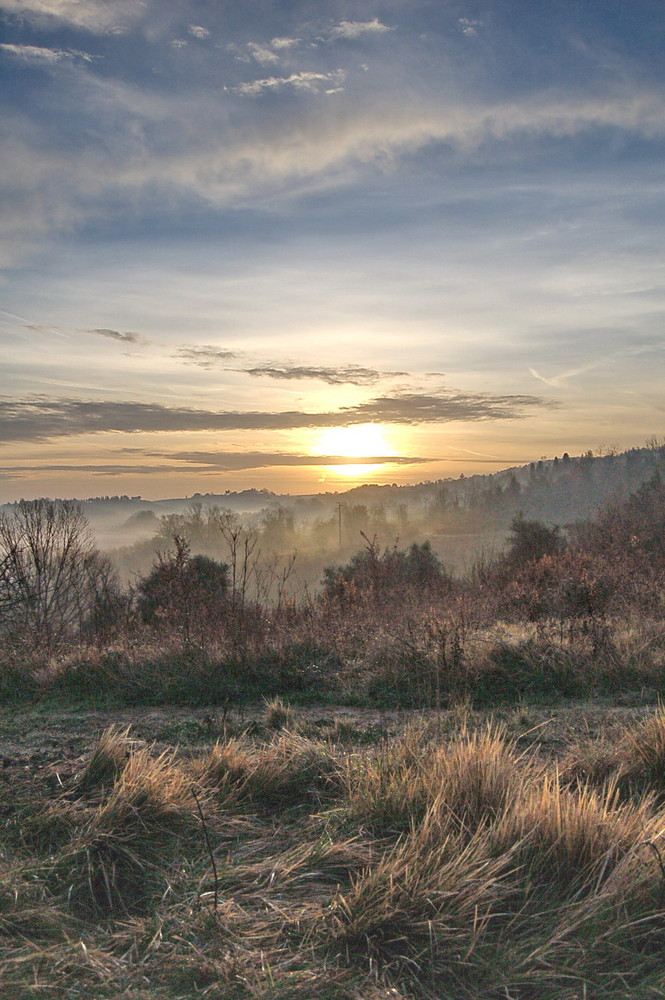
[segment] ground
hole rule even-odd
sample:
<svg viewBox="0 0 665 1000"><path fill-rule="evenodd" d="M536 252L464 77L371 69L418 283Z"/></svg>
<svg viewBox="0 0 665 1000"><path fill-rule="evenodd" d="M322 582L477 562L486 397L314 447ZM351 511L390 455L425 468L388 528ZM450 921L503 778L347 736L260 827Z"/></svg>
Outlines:
<svg viewBox="0 0 665 1000"><path fill-rule="evenodd" d="M523 703L480 712L463 703L445 711L373 711L330 706L287 706L277 701L227 713L220 709L147 707L96 709L50 704L4 706L0 713L0 825L5 829L0 864L0 994L21 1000L234 1000L537 1000L643 1000L665 996L665 978L658 959L663 943L665 876L659 844L665 828L659 798L640 804L638 782L645 761L633 768L625 733L639 734L646 719L659 722L652 735L656 755L665 745L665 718L646 691L643 696L537 705ZM579 750L598 736L606 747L624 747L616 759ZM614 768L623 801L602 790L605 760ZM661 796L660 771L652 767L641 786ZM575 774L590 776L598 793L575 786Z"/></svg>
<svg viewBox="0 0 665 1000"><path fill-rule="evenodd" d="M260 704L242 711L225 713L216 708L142 707L96 710L46 706L29 707L5 706L0 711L0 817L5 818L27 800L57 794L85 765L99 737L110 725L122 730L129 726L131 737L151 745L157 753L175 748L180 755L201 752L226 736L261 727L265 706ZM581 701L552 705L526 705L476 712L463 705L448 711L425 710L383 711L330 706L290 708L297 729L308 737L364 746L377 745L396 736L415 722L440 728L442 735L455 735L466 718L471 717L476 725L493 719L504 724L523 750L550 758L557 758L582 739L604 736L610 739L653 712L653 704L632 696L627 705L608 698L598 702Z"/></svg>

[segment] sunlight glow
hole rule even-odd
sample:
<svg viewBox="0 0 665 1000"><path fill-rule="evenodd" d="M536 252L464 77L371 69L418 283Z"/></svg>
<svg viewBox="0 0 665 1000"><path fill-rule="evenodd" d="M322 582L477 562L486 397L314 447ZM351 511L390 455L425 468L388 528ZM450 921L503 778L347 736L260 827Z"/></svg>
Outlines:
<svg viewBox="0 0 665 1000"><path fill-rule="evenodd" d="M321 432L314 445L314 452L324 455L350 458L385 457L395 454L395 447L391 445L385 432L381 427L373 424L366 424L356 426L329 428ZM369 474L378 465L363 463L359 461L343 465L327 466L328 471L337 475L360 477Z"/></svg>

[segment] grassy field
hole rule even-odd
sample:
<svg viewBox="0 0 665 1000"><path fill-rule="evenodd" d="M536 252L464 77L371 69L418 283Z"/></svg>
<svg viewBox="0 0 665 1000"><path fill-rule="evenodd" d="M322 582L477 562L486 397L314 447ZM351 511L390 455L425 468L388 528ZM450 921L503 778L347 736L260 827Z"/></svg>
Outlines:
<svg viewBox="0 0 665 1000"><path fill-rule="evenodd" d="M0 995L15 1000L235 1000L646 1000L665 996L665 712L659 705L665 691L665 485L656 477L625 503L561 538L557 528L516 517L508 551L459 580L448 573L427 544L382 549L372 540L344 566L327 568L320 594L273 601L250 599L242 574L192 552L183 537L132 590L121 591L100 553L59 546L65 527L83 536L77 509L48 502L22 505L11 530L25 529L0 564L0 851ZM38 542L52 525L61 528L42 554Z"/></svg>
<svg viewBox="0 0 665 1000"><path fill-rule="evenodd" d="M0 885L0 994L12 998L131 998L135 1000L299 998L494 1000L576 1000L665 997L662 949L665 942L665 713L635 695L632 699L514 706L479 712L462 703L447 711L409 712L291 707L277 699L243 714L216 709L124 708L111 711L34 706L5 707L0 716L0 809L3 827Z"/></svg>

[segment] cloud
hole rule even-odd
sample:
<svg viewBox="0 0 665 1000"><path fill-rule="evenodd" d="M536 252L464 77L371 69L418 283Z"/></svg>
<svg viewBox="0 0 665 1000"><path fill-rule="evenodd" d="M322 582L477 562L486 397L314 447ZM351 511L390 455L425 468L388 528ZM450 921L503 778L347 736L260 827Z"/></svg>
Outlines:
<svg viewBox="0 0 665 1000"><path fill-rule="evenodd" d="M371 386L383 379L409 375L403 371L381 371L356 365L330 366L315 366L280 364L260 364L245 368L229 369L228 361L238 357L237 351L206 345L192 347L180 347L175 358L208 370L218 367L243 373L255 377L265 377L277 380L313 380L322 381L330 385L342 385Z"/></svg>
<svg viewBox="0 0 665 1000"><path fill-rule="evenodd" d="M483 26L483 22L480 20L465 18L460 18L457 23L462 33L468 37L473 37L477 35L479 27Z"/></svg>
<svg viewBox="0 0 665 1000"><path fill-rule="evenodd" d="M15 465L0 467L0 480L19 480L52 473L69 473L108 477L133 475L145 478L157 474L175 475L194 472L201 475L214 473L242 471L274 467L315 468L329 466L347 466L351 464L372 465L390 464L403 466L427 464L438 459L406 456L369 456L360 458L344 456L306 455L294 453L250 452L184 452L180 453L153 453L154 457L170 460L159 464L76 464L51 464ZM152 456L143 454L143 458ZM187 466L196 466L192 470Z"/></svg>
<svg viewBox="0 0 665 1000"><path fill-rule="evenodd" d="M87 63L92 62L93 58L90 54L74 49L57 49L39 46L8 43L0 43L0 50L8 53L25 62L45 66L80 59Z"/></svg>
<svg viewBox="0 0 665 1000"><path fill-rule="evenodd" d="M192 347L179 347L176 357L188 364L192 364L205 369L211 369L221 363L225 363L232 359L237 357L237 353L231 350L216 347L207 345Z"/></svg>
<svg viewBox="0 0 665 1000"><path fill-rule="evenodd" d="M425 464L437 460L432 458L404 456L369 456L359 457L319 455L305 455L297 453L269 452L198 452L180 452L171 454L155 453L154 457L168 457L178 461L206 467L201 471L237 471L270 467L314 467L347 465L351 464L374 465L390 464L403 465Z"/></svg>
<svg viewBox="0 0 665 1000"><path fill-rule="evenodd" d="M78 328L77 332L80 333L104 337L125 343L139 344L145 342L139 333L131 332L123 332L107 328ZM46 334L57 333L64 330L69 330L65 327L55 326L48 326L43 324L27 323L23 323L23 328L37 332Z"/></svg>
<svg viewBox="0 0 665 1000"><path fill-rule="evenodd" d="M80 332L99 336L127 343L139 344L143 341L139 334L134 332L122 332L111 329L103 328L95 328L82 330Z"/></svg>
<svg viewBox="0 0 665 1000"><path fill-rule="evenodd" d="M534 408L551 405L536 397L525 395L500 396L443 391L438 394L405 393L380 397L335 411L313 412L287 411L212 411L139 402L65 400L36 396L29 399L0 399L0 442L40 441L77 435L111 432L121 433L154 432L254 430L280 430L350 426L366 423L390 423L408 425L521 418Z"/></svg>
<svg viewBox="0 0 665 1000"><path fill-rule="evenodd" d="M87 464L38 464L32 465L10 466L0 467L0 478L7 479L21 479L31 475L65 472L70 473L83 473L92 475L115 476L136 474L144 476L152 474L175 473L184 471L181 466L172 464L153 465Z"/></svg>
<svg viewBox="0 0 665 1000"><path fill-rule="evenodd" d="M394 29L381 23L377 17L370 21L350 21L344 20L332 28L327 36L327 40L333 40L341 38L348 39L354 39L366 34L376 34L388 32Z"/></svg>
<svg viewBox="0 0 665 1000"><path fill-rule="evenodd" d="M409 373L401 371L384 372L359 366L349 365L333 367L299 366L281 365L277 366L265 365L261 365L250 368L241 369L248 374L257 377L263 376L280 380L291 380L310 379L319 380L331 385L353 384L357 386L372 385L383 379L398 376L405 376Z"/></svg>
<svg viewBox="0 0 665 1000"><path fill-rule="evenodd" d="M479 421L491 419L512 419L522 415L525 409L546 405L541 399L527 395L497 395L446 391L438 394L410 393L400 393L393 396L384 396L341 410L342 414L350 414L349 423L379 422L409 425L455 421Z"/></svg>
<svg viewBox="0 0 665 1000"><path fill-rule="evenodd" d="M269 42L248 42L244 47L233 43L227 46L228 50L233 53L238 61L249 62L251 58L262 65L267 65L279 63L283 55L300 43L301 39L293 37L275 37Z"/></svg>
<svg viewBox="0 0 665 1000"><path fill-rule="evenodd" d="M282 50L292 48L299 44L301 39L293 37L274 37L270 43L271 49Z"/></svg>
<svg viewBox="0 0 665 1000"><path fill-rule="evenodd" d="M591 360L584 364L548 377L543 375L533 367L528 368L529 373L538 380L554 388L558 388L568 380L591 371L614 364L651 351L665 349L665 344L650 344L621 349Z"/></svg>
<svg viewBox="0 0 665 1000"><path fill-rule="evenodd" d="M0 9L32 21L47 19L55 19L77 28L81 28L94 33L114 33L123 31L132 23L142 16L147 6L146 0L69 0L0 0Z"/></svg>
<svg viewBox="0 0 665 1000"><path fill-rule="evenodd" d="M238 84L236 93L246 104L235 119L217 95L196 91L166 94L99 74L73 64L69 85L78 110L76 134L85 140L63 144L72 127L67 119L55 142L53 129L41 129L19 113L0 119L0 186L4 211L0 215L0 252L10 264L51 232L70 232L123 206L141 205L143 196L159 190L176 210L193 198L219 209L283 197L344 186L363 173L392 166L402 157L441 144L462 163L483 147L490 156L496 144L506 144L518 163L531 141L566 141L603 127L622 133L627 144L637 137L647 141L665 137L665 121L661 92L617 83L611 92L589 95L550 91L486 103L452 97L446 103L423 95L405 104L404 93L387 81L381 92L354 93L353 100L305 103L276 102L267 116L258 98L270 91L288 95L338 89L336 73L297 73Z"/></svg>
<svg viewBox="0 0 665 1000"><path fill-rule="evenodd" d="M206 39L211 36L211 32L203 26L192 24L188 26L187 30L190 35L198 39Z"/></svg>
<svg viewBox="0 0 665 1000"><path fill-rule="evenodd" d="M280 56L269 47L258 43L250 42L247 47L250 54L254 59L262 65L274 64L280 62Z"/></svg>
<svg viewBox="0 0 665 1000"><path fill-rule="evenodd" d="M323 91L334 92L340 89L345 79L346 75L344 70L339 69L328 73L306 72L294 73L287 77L270 77L240 84L232 89L234 93L243 96L255 97L267 91L277 91L287 88L314 93Z"/></svg>

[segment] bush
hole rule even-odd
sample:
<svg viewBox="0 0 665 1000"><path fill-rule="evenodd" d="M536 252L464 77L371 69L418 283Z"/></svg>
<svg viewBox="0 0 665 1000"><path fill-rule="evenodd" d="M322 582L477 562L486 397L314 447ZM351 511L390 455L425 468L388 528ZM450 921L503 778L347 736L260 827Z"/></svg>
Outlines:
<svg viewBox="0 0 665 1000"><path fill-rule="evenodd" d="M201 637L210 626L218 623L225 613L229 587L227 565L202 555L191 556L186 541L177 535L174 540L176 550L168 555L160 555L151 572L138 582L138 610L144 623L152 625L166 625L177 629L187 641L196 633Z"/></svg>
<svg viewBox="0 0 665 1000"><path fill-rule="evenodd" d="M526 519L520 512L511 523L509 545L506 560L511 568L519 567L531 562L536 562L544 556L554 555L561 547L562 543L559 534L559 529L555 526L550 528L539 521Z"/></svg>
<svg viewBox="0 0 665 1000"><path fill-rule="evenodd" d="M365 549L355 554L347 565L342 567L330 566L325 568L323 583L325 598L346 604L351 603L359 596L363 598L391 598L395 592L416 591L422 596L440 594L450 588L451 581L450 577L427 541L419 545L415 543L407 550L400 550L394 547L380 554L375 538Z"/></svg>

